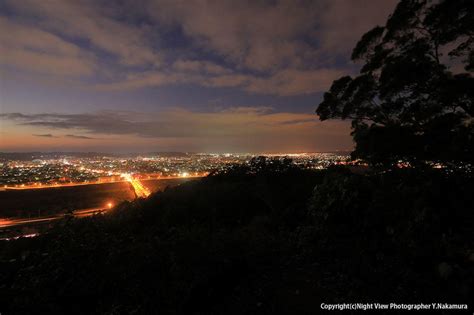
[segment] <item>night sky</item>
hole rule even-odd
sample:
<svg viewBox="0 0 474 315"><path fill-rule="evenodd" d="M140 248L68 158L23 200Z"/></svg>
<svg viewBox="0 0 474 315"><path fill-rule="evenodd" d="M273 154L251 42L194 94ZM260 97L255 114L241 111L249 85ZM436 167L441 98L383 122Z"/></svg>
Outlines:
<svg viewBox="0 0 474 315"><path fill-rule="evenodd" d="M183 151L204 152L297 152L347 150L352 148L349 123L338 121L319 122L314 111L324 92L335 78L357 72L357 66L350 62L350 52L360 36L377 24L383 24L397 2L391 0L261 1L190 1L132 0L128 1L6 0L0 2L0 151L84 151L117 152Z"/></svg>

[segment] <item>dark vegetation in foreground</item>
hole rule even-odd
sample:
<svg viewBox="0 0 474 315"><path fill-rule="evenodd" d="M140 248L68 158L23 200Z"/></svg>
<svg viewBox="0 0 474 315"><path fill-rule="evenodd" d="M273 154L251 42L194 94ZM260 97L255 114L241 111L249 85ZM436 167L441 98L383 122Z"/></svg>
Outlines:
<svg viewBox="0 0 474 315"><path fill-rule="evenodd" d="M314 172L297 169L286 161L280 162L259 159L244 167L237 167L223 174L217 174L156 193L145 200L120 204L113 213L80 220L72 219L63 221L48 233L37 238L0 243L0 298L1 312L8 314L318 314L320 302L330 303L356 301L371 302L429 303L434 302L468 303L473 300L474 259L473 232L474 217L472 211L474 182L472 177L438 170L403 169L362 175L353 174L343 167Z"/></svg>

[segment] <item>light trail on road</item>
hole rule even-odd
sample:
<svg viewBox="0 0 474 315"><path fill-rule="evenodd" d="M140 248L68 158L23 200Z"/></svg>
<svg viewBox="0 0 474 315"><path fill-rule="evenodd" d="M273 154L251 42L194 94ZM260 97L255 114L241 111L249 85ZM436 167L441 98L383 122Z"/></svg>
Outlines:
<svg viewBox="0 0 474 315"><path fill-rule="evenodd" d="M45 223L63 218L68 214L60 214L43 217L30 218L8 219L0 218L0 228L5 228L22 225L37 223ZM146 198L151 194L150 190L145 187L139 180L135 178L130 174L125 173L120 175L127 181L130 182L138 198ZM96 214L101 213L113 207L113 205L110 201L105 207L97 208L92 208L77 210L71 214L75 217L82 218Z"/></svg>
<svg viewBox="0 0 474 315"><path fill-rule="evenodd" d="M52 221L64 218L67 214L62 213L62 214L53 215L44 217L29 218L11 219L0 219L0 228L5 228L22 225L37 223L43 223ZM106 207L92 208L77 210L70 214L79 218L90 216L96 214L102 213L111 208L109 207L105 208Z"/></svg>
<svg viewBox="0 0 474 315"><path fill-rule="evenodd" d="M68 214L64 213L42 217L28 218L18 218L14 219L4 218L0 218L0 229L24 225L45 223L63 218ZM134 178L132 174L124 173L120 174L123 180L115 182L130 182L138 198L147 198L151 193L151 191L143 185L139 179ZM108 202L105 207L95 208L91 208L76 210L70 214L75 217L81 218L105 212L113 207L113 203ZM9 187L6 189L23 189L52 188L83 185L93 185L99 183L93 182L89 183L69 184L50 186L37 186L33 187L29 186L19 187ZM159 178L162 180L171 179L194 178L202 177L208 175L205 173L190 175L186 173L180 176ZM152 179L144 179L148 181Z"/></svg>
<svg viewBox="0 0 474 315"><path fill-rule="evenodd" d="M114 180L92 181L87 182L67 183L45 184L38 183L30 184L24 184L12 186L5 185L0 187L0 191L11 190L19 190L42 189L46 189L66 187L70 187L92 185L110 184L117 183L126 182L130 180L124 178L124 173L119 175L125 179L119 180ZM190 174L175 176L168 176L144 178L143 181L152 180L167 180L187 178L199 178L207 176L210 173L205 172L203 173ZM145 174L140 174L143 176L148 176Z"/></svg>
<svg viewBox="0 0 474 315"><path fill-rule="evenodd" d="M152 193L147 188L143 186L143 185L138 179L134 178L133 177L132 175L127 173L123 173L122 176L124 178L131 183L138 198L145 198L149 196Z"/></svg>

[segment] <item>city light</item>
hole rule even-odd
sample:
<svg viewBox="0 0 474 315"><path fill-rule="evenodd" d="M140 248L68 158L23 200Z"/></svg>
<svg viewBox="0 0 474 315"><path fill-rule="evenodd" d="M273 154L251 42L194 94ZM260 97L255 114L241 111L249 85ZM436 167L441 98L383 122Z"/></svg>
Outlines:
<svg viewBox="0 0 474 315"><path fill-rule="evenodd" d="M62 187L116 183L127 181L133 185L138 197L146 197L151 193L140 181L165 179L203 177L214 171L223 171L227 166L249 164L251 159L262 155L244 154L223 154L197 153L184 155L170 156L132 157L127 158L110 156L95 157L83 157L71 155L54 155L50 156L43 154L30 161L5 160L1 166L0 185L7 189L43 189L53 187ZM331 165L347 164L349 160L348 155L328 153L307 153L293 154L282 153L278 154L263 154L263 156L275 159L282 159L289 156L295 165L308 169L324 169ZM66 159L68 166L63 166ZM350 164L358 163L354 161Z"/></svg>

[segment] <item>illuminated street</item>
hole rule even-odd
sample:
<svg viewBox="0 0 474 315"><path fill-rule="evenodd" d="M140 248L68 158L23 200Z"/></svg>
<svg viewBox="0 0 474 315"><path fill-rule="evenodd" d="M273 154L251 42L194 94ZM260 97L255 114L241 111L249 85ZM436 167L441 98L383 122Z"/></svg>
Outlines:
<svg viewBox="0 0 474 315"><path fill-rule="evenodd" d="M5 185L2 187L0 187L0 191L5 190L18 190L41 189L55 188L66 187L70 187L90 185L108 184L115 183L126 182L131 180L124 178L119 178L121 179L113 180L93 181L73 183L67 183L45 184L34 183L32 184L24 184L16 186L11 186ZM208 175L208 172L202 172L204 173L187 174L183 174L179 176L161 176L163 177L155 176L151 176L146 174L140 175L146 178L142 180L162 180L188 178L198 178L203 177Z"/></svg>
<svg viewBox="0 0 474 315"><path fill-rule="evenodd" d="M0 219L0 228L6 228L23 225L32 224L44 223L49 222L63 218L64 218L66 214L59 214L55 215L41 217L30 218L10 219L6 219L4 218ZM71 215L75 217L81 218L104 212L113 207L111 204L107 204L106 207L95 208L83 209L74 211Z"/></svg>
<svg viewBox="0 0 474 315"><path fill-rule="evenodd" d="M131 183L138 198L144 198L148 197L151 193L147 188L143 186L143 185L139 180L135 178L132 175L125 173L121 176Z"/></svg>
<svg viewBox="0 0 474 315"><path fill-rule="evenodd" d="M117 183L126 182L130 183L134 193L135 198L146 198L151 194L151 190L143 185L142 181L157 181L156 176L152 176L151 174L140 174L120 173L113 181L103 182L72 183L56 184L54 186L44 185L22 185L19 187L12 187L2 188L3 191L12 190L40 190L45 191L49 188L54 189L64 187L79 186ZM24 217L10 217L6 216L0 219L0 230L18 226L28 225L43 224L64 218L68 214L63 212L61 213L35 216L27 217L25 212ZM113 208L117 203L111 199L103 199L103 206L99 207L91 207L73 211L73 212L69 214L77 218L81 218L101 213ZM196 173L192 174L186 173L182 173L177 176L168 176L161 179L162 180L172 180L188 178L194 178L201 177L208 174L206 173Z"/></svg>

